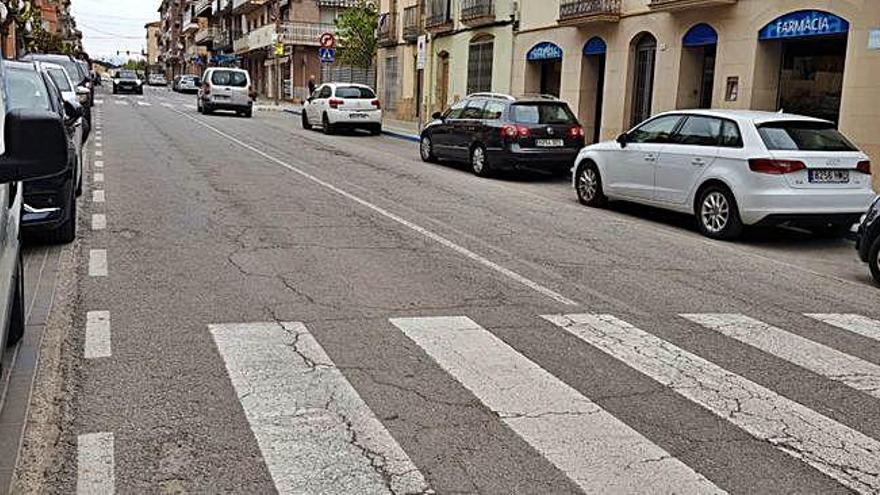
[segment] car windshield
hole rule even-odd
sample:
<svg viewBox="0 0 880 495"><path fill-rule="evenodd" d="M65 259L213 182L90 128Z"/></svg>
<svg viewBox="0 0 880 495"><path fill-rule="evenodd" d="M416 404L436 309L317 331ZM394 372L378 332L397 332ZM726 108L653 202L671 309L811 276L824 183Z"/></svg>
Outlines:
<svg viewBox="0 0 880 495"><path fill-rule="evenodd" d="M46 86L43 80L36 71L13 69L6 72L7 96L7 110L20 109L33 109L50 110L50 104Z"/></svg>
<svg viewBox="0 0 880 495"><path fill-rule="evenodd" d="M576 118L565 103L526 103L512 105L512 113L514 122L521 124L536 124L541 125L564 124L572 124L576 122Z"/></svg>
<svg viewBox="0 0 880 495"><path fill-rule="evenodd" d="M45 61L57 64L62 66L67 72L70 77L74 82L79 82L86 78L85 77L80 68L78 64L74 61L68 58L64 57L59 59L45 60Z"/></svg>
<svg viewBox="0 0 880 495"><path fill-rule="evenodd" d="M220 86L245 87L247 84L247 77L245 73L236 71L220 70L212 72L211 79L212 84Z"/></svg>
<svg viewBox="0 0 880 495"><path fill-rule="evenodd" d="M793 151L857 151L857 148L830 123L805 121L787 121L769 123L758 126L759 133L766 146L770 150Z"/></svg>
<svg viewBox="0 0 880 495"><path fill-rule="evenodd" d="M197 77L193 76L186 76L181 79L181 83L182 82L192 83L197 85L199 84L199 80Z"/></svg>
<svg viewBox="0 0 880 495"><path fill-rule="evenodd" d="M49 69L48 72L53 81L61 92L69 92L73 90L66 75L64 69Z"/></svg>
<svg viewBox="0 0 880 495"><path fill-rule="evenodd" d="M133 71L120 71L118 78L122 79L131 80L137 79L137 74Z"/></svg>
<svg viewBox="0 0 880 495"><path fill-rule="evenodd" d="M344 99L371 99L375 98L375 93L370 89L365 87L351 86L340 86L336 88L336 97Z"/></svg>

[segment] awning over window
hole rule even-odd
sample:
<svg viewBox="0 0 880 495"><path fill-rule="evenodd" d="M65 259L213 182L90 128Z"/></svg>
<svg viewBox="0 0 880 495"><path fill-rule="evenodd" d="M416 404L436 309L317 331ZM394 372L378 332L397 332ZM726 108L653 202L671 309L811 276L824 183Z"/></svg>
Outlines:
<svg viewBox="0 0 880 495"><path fill-rule="evenodd" d="M606 53L607 49L607 44L602 38L598 37L593 37L584 45L583 52L584 56L588 56L601 55Z"/></svg>
<svg viewBox="0 0 880 495"><path fill-rule="evenodd" d="M803 10L783 15L772 21L759 31L759 40L767 40L797 38L843 34L849 31L849 22L842 18L830 13L816 10Z"/></svg>
<svg viewBox="0 0 880 495"><path fill-rule="evenodd" d="M694 26L686 33L683 39L683 46L688 47L699 47L712 45L716 45L718 41L718 35L714 28L707 24L702 23Z"/></svg>
<svg viewBox="0 0 880 495"><path fill-rule="evenodd" d="M557 45L551 42L540 42L527 52L527 61L560 60L563 58L563 50Z"/></svg>

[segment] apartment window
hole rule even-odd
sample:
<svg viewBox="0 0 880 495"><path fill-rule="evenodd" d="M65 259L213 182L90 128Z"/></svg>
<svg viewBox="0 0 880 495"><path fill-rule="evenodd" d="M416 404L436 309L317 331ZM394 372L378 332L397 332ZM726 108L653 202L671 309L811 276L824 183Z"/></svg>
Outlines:
<svg viewBox="0 0 880 495"><path fill-rule="evenodd" d="M383 104L385 109L392 111L396 110L398 95L399 82L398 61L397 56L390 56L385 58L384 75L384 100Z"/></svg>
<svg viewBox="0 0 880 495"><path fill-rule="evenodd" d="M468 73L467 93L488 92L492 91L492 68L493 60L494 38L490 36L480 36L471 41L469 48Z"/></svg>

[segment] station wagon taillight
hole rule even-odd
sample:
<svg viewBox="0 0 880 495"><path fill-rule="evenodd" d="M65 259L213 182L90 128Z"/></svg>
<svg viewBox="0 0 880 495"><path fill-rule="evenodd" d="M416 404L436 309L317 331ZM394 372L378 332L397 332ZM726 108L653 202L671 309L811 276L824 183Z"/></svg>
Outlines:
<svg viewBox="0 0 880 495"><path fill-rule="evenodd" d="M528 127L521 125L512 125L508 124L501 127L501 134L503 138L508 138L512 139L517 138L526 138L530 137L531 133L530 129Z"/></svg>
<svg viewBox="0 0 880 495"><path fill-rule="evenodd" d="M783 175L807 169L806 165L802 161L790 160L760 159L749 159L749 168L754 172L775 175Z"/></svg>
<svg viewBox="0 0 880 495"><path fill-rule="evenodd" d="M871 175L871 162L867 160L866 160L858 162L856 169L856 170L862 173L866 174Z"/></svg>
<svg viewBox="0 0 880 495"><path fill-rule="evenodd" d="M336 109L340 106L344 104L344 100L338 99L329 99L328 104L331 108Z"/></svg>
<svg viewBox="0 0 880 495"><path fill-rule="evenodd" d="M573 126L570 130L569 135L570 133L570 137L575 138L582 138L586 135L585 134L583 127L579 126Z"/></svg>
<svg viewBox="0 0 880 495"><path fill-rule="evenodd" d="M376 100L372 100L371 104L378 109L381 109L381 104L379 100L377 98Z"/></svg>

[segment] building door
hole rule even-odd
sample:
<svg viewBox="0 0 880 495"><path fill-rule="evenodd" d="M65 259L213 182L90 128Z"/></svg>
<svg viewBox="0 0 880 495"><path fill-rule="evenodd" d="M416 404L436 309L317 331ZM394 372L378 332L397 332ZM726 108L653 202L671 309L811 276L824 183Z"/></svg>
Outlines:
<svg viewBox="0 0 880 495"><path fill-rule="evenodd" d="M540 93L547 95L560 96L561 77L561 70L562 60L549 60L547 61L540 62Z"/></svg>
<svg viewBox="0 0 880 495"><path fill-rule="evenodd" d="M712 107L715 76L715 68L717 52L716 45L709 45L702 48L702 63L701 80L699 96L699 104L698 108L707 109Z"/></svg>
<svg viewBox="0 0 880 495"><path fill-rule="evenodd" d="M651 116L656 58L656 40L652 35L645 33L638 38L635 47L635 56L631 121L631 126L635 126Z"/></svg>
<svg viewBox="0 0 880 495"><path fill-rule="evenodd" d="M787 112L819 118L835 122L839 121L845 63L846 58L847 40L843 35L819 39L811 39L787 41L783 42L783 50L779 89L778 108Z"/></svg>
<svg viewBox="0 0 880 495"><path fill-rule="evenodd" d="M578 116L589 140L594 143L601 140L601 127L603 111L603 103L607 45L601 37L593 37L584 45L581 75L581 86Z"/></svg>

